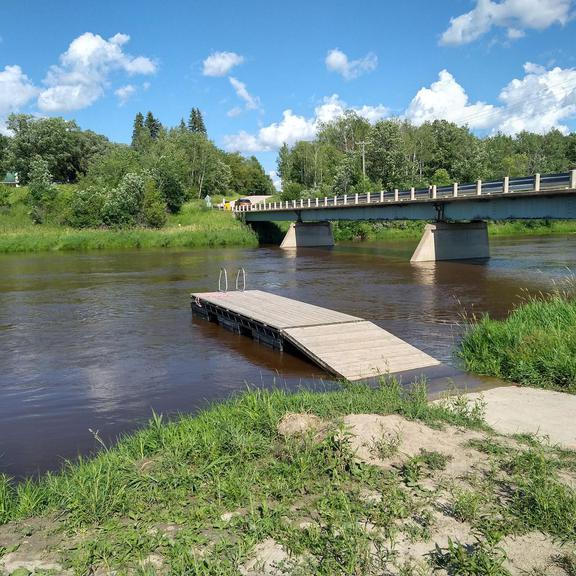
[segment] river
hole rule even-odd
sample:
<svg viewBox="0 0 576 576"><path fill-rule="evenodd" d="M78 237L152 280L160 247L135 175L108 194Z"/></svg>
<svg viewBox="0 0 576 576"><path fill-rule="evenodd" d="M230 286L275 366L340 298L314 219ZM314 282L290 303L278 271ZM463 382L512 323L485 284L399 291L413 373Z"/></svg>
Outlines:
<svg viewBox="0 0 576 576"><path fill-rule="evenodd" d="M366 318L447 363L452 363L463 314L488 312L500 318L529 291L546 290L576 267L576 237L524 237L492 240L492 258L484 263L409 264L415 241L341 245L331 250L282 251L278 248L69 253L0 255L0 471L18 477L60 467L64 459L95 450L94 431L107 442L143 424L154 411L168 415L192 411L250 385L295 387L318 384L329 378L306 360L274 351L212 324L190 318L189 292L216 290L219 268L224 265L232 278L240 266L247 271L247 287L261 289Z"/></svg>

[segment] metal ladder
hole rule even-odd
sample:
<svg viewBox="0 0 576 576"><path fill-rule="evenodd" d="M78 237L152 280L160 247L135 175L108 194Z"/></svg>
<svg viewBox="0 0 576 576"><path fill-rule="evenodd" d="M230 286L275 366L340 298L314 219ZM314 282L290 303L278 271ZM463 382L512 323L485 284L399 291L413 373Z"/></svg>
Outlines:
<svg viewBox="0 0 576 576"><path fill-rule="evenodd" d="M242 267L238 269L236 276L235 285L236 291L240 291L244 292L246 288L246 274L245 269ZM218 292L228 292L228 276L226 268L222 267L221 266L220 270L218 282Z"/></svg>

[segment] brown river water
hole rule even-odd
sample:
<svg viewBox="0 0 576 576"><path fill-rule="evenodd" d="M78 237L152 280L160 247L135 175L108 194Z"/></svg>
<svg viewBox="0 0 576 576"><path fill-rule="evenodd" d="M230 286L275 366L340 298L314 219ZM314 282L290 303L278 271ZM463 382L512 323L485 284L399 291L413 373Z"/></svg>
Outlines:
<svg viewBox="0 0 576 576"><path fill-rule="evenodd" d="M251 385L265 387L330 386L330 377L304 359L275 351L190 316L189 292L216 290L219 269L226 266L232 279L240 266L247 271L247 288L257 288L369 319L453 367L463 314L487 312L501 318L529 291L546 290L576 269L576 237L492 239L492 259L482 263L409 264L415 241L341 245L333 249L290 252L277 248L69 253L0 255L0 471L18 477L60 467L64 459L91 452L97 447L90 428L107 442L145 423L153 411L167 415L193 411ZM494 384L486 379L459 379L471 387Z"/></svg>

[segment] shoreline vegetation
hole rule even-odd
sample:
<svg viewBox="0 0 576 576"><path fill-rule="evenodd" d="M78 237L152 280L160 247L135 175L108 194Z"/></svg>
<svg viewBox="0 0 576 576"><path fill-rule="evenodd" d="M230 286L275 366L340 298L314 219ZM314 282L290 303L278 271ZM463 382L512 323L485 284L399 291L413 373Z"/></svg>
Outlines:
<svg viewBox="0 0 576 576"><path fill-rule="evenodd" d="M515 309L503 320L495 320L486 315L479 318L471 318L457 353L465 370L477 374L492 376L527 386L538 387L576 394L576 300L574 279L570 279L566 290L557 290L550 295L538 295L530 297Z"/></svg>
<svg viewBox="0 0 576 576"><path fill-rule="evenodd" d="M0 253L55 251L72 251L165 248L246 247L258 246L258 236L251 227L234 218L230 212L206 208L203 202L193 201L184 204L178 214L168 216L166 224L160 228L75 228L51 223L34 224L25 205L19 204L10 208L0 208ZM334 222L334 237L337 242L369 242L420 239L425 222ZM515 236L568 235L576 234L576 221L561 221L536 220L532 221L490 222L488 228L489 234L494 237ZM280 240L287 228L287 223L276 223L265 242Z"/></svg>
<svg viewBox="0 0 576 576"><path fill-rule="evenodd" d="M501 436L484 423L482 402L455 395L441 402L428 403L425 381L405 387L395 378L383 378L378 387L344 384L337 390L319 392L249 391L190 416L167 422L155 414L146 428L123 438L113 447L104 446L96 456L67 464L62 471L16 484L0 475L0 566L9 574L134 574L140 576L167 574L272 575L419 574L441 569L454 574L503 576L531 569L547 560L559 574L573 575L576 563L573 544L576 537L576 453L527 435Z"/></svg>

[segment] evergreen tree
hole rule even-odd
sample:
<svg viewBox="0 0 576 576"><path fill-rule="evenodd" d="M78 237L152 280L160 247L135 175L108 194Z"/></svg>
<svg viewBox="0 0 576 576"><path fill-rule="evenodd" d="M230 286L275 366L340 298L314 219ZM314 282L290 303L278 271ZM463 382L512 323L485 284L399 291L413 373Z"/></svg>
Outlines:
<svg viewBox="0 0 576 576"><path fill-rule="evenodd" d="M150 136L152 140L156 140L158 137L162 129L162 125L159 120L154 117L151 111L149 111L146 116L144 123L144 125Z"/></svg>
<svg viewBox="0 0 576 576"><path fill-rule="evenodd" d="M201 111L197 108L193 107L191 111L188 123L188 128L191 132L200 134L207 135L207 131L206 129Z"/></svg>
<svg viewBox="0 0 576 576"><path fill-rule="evenodd" d="M144 117L142 113L138 112L135 117L133 127L132 139L131 146L136 149L140 147L144 133L145 129L144 122Z"/></svg>
<svg viewBox="0 0 576 576"><path fill-rule="evenodd" d="M178 128L179 131L182 132L186 131L187 127L186 128L186 124L183 118L181 118Z"/></svg>

